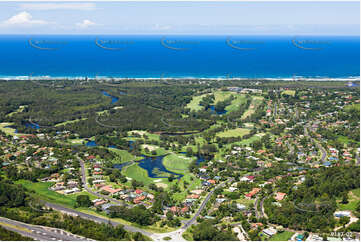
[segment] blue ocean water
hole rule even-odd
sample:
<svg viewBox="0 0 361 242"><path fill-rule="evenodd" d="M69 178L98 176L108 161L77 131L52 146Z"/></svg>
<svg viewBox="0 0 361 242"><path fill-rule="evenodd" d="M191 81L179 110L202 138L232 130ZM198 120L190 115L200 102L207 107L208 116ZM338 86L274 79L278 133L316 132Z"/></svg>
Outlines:
<svg viewBox="0 0 361 242"><path fill-rule="evenodd" d="M64 35L0 35L0 77L19 76L86 77L104 76L109 77L142 77L146 78L173 77L268 77L272 78L297 76L310 77L327 77L340 78L360 75L360 46L359 37L313 36L195 36L171 35L173 36L125 35L118 36Z"/></svg>

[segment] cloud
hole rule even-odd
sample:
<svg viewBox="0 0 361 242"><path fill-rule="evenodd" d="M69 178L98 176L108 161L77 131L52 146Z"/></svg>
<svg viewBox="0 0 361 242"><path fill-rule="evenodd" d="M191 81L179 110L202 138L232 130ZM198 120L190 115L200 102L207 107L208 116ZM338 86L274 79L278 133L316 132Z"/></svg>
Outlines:
<svg viewBox="0 0 361 242"><path fill-rule="evenodd" d="M19 26L24 26L41 25L47 24L49 23L43 20L34 20L31 14L25 11L24 11L17 14L2 22L3 25L12 26L16 25Z"/></svg>
<svg viewBox="0 0 361 242"><path fill-rule="evenodd" d="M31 10L94 10L97 8L96 7L95 3L24 3L19 5L20 9Z"/></svg>
<svg viewBox="0 0 361 242"><path fill-rule="evenodd" d="M86 19L81 22L79 23L76 23L76 26L79 28L86 28L97 25L97 24L89 20Z"/></svg>

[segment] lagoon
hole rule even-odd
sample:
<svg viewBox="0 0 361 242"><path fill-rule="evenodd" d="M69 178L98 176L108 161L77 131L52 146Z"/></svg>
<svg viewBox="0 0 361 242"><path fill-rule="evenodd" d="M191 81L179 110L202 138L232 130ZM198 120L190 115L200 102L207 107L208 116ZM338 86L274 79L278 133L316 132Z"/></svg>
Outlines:
<svg viewBox="0 0 361 242"><path fill-rule="evenodd" d="M112 104L116 103L116 102L120 99L116 97L111 95L105 91L102 91L102 94L108 97L111 97L112 98L111 103Z"/></svg>

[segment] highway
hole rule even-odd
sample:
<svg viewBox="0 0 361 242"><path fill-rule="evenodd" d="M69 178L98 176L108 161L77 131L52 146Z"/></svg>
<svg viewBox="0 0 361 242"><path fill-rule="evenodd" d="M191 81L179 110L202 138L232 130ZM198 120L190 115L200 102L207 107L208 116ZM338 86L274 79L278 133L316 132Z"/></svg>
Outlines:
<svg viewBox="0 0 361 242"><path fill-rule="evenodd" d="M109 223L115 226L119 225L123 225L125 230L132 232L139 232L147 236L151 237L154 235L151 233L146 231L139 228L128 225L126 225L107 219L93 215L84 213L82 212L55 204L47 202L45 202L45 206L53 209L63 213L75 216L78 216L85 219L91 220L98 223L104 223L108 224Z"/></svg>
<svg viewBox="0 0 361 242"><path fill-rule="evenodd" d="M46 241L90 241L93 239L90 239L76 235L70 233L61 229L47 227L43 226L28 224L13 220L2 217L0 217L0 225L8 230L19 233L23 236L31 238L35 240Z"/></svg>

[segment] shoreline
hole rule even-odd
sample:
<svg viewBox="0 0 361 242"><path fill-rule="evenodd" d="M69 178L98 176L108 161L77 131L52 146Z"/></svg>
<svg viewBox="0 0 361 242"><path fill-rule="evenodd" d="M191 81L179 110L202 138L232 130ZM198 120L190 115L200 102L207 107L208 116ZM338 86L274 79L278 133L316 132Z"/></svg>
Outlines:
<svg viewBox="0 0 361 242"><path fill-rule="evenodd" d="M245 81L249 80L268 81L347 81L356 81L360 82L360 76L336 77L319 77L321 76L311 77L296 76L290 77L228 77L224 76L214 77L199 77L191 76L157 77L117 77L99 76L97 77L91 76L32 76L0 76L0 81L25 81L23 80L33 81L37 80L44 81L68 81L72 80L85 81L113 81L136 80L206 80L234 80Z"/></svg>

